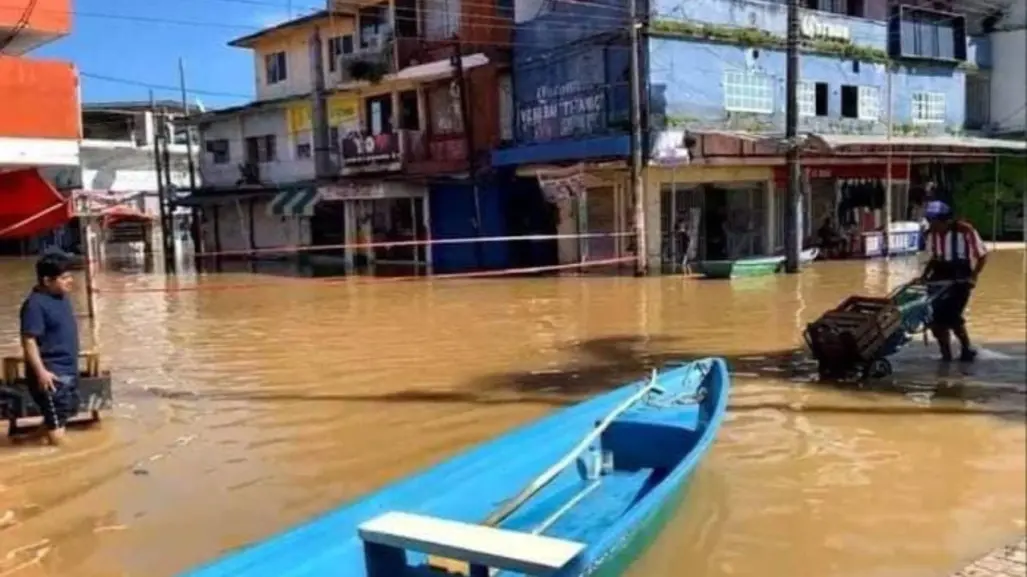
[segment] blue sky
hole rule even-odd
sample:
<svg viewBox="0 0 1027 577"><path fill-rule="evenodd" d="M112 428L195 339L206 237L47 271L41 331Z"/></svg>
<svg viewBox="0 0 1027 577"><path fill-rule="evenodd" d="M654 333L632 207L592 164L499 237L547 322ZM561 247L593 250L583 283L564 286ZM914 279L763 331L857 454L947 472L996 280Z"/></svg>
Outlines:
<svg viewBox="0 0 1027 577"><path fill-rule="evenodd" d="M111 100L147 100L150 85L173 88L178 86L178 58L183 58L189 89L225 94L195 94L206 108L214 108L246 101L253 94L253 66L249 50L229 47L225 44L230 40L287 19L291 10L293 17L324 7L323 0L292 0L291 4L286 0L73 0L73 34L33 52L33 56L62 58L74 62L82 74L83 102ZM177 90L154 88L155 98L181 98ZM120 83L89 78L89 74L130 80L139 84Z"/></svg>

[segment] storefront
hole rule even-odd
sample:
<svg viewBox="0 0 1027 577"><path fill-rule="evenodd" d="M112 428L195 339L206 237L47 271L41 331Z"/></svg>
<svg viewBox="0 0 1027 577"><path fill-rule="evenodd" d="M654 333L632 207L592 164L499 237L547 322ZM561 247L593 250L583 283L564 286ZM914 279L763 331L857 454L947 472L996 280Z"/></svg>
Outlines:
<svg viewBox="0 0 1027 577"><path fill-rule="evenodd" d="M663 166L648 168L647 236L651 266L658 264L663 273L679 272L687 256L687 260L734 259L773 253L771 244L773 229L769 221L773 210L773 200L770 195L772 172L769 167L743 166L736 167L683 165L675 167Z"/></svg>
<svg viewBox="0 0 1027 577"><path fill-rule="evenodd" d="M816 244L819 230L826 225L846 237L855 238L884 228L887 179L887 164L814 164L803 167L801 222L804 245ZM909 168L906 162L897 162L892 165L891 180L891 203L892 223L906 220L908 214L916 212L909 193ZM775 195L775 227L774 244L776 250L784 250L785 212L787 196L787 167L774 167ZM853 251L861 251L862 242L852 242Z"/></svg>
<svg viewBox="0 0 1027 577"><path fill-rule="evenodd" d="M560 264L570 264L591 261L603 261L624 258L634 250L629 234L632 229L631 206L628 201L627 178L623 171L615 170L589 169L582 165L577 167L553 169L537 169L535 175L545 198L558 209L557 227L559 260Z"/></svg>
<svg viewBox="0 0 1027 577"><path fill-rule="evenodd" d="M430 222L427 187L421 184L393 181L352 181L344 184L320 187L322 202L343 203L345 248L344 257L348 269L373 274L378 267L394 266L414 274L430 271L432 258L430 240Z"/></svg>

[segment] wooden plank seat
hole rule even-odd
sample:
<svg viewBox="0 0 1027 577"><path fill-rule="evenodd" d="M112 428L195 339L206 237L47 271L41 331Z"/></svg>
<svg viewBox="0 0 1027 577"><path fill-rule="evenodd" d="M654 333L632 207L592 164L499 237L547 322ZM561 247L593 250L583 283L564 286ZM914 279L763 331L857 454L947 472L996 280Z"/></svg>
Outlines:
<svg viewBox="0 0 1027 577"><path fill-rule="evenodd" d="M19 420L40 417L40 411L30 395L24 376L24 359L21 355L3 357L3 373L0 382L0 420L8 421L8 436L16 436L20 431ZM78 421L84 414L89 422L96 422L100 420L100 411L110 409L113 404L113 399L110 373L100 371L99 353L87 349L79 354L80 368L78 386L80 404Z"/></svg>
<svg viewBox="0 0 1027 577"><path fill-rule="evenodd" d="M579 561L585 546L581 543L532 534L400 512L388 512L358 526L358 533L364 544L365 559L368 577L400 577L408 573L405 551L409 550L466 562L471 577L488 577L490 569L505 570L538 577L551 575Z"/></svg>
<svg viewBox="0 0 1027 577"><path fill-rule="evenodd" d="M22 355L15 356L7 356L3 358L3 384L12 385L24 376L24 359ZM84 350L79 353L80 366L85 376L95 377L100 375L100 370L99 353L91 350Z"/></svg>

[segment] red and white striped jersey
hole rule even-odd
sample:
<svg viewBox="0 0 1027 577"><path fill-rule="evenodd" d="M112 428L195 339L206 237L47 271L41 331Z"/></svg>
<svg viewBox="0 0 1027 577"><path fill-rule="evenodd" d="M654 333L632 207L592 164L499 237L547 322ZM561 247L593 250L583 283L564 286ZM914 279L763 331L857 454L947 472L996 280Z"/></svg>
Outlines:
<svg viewBox="0 0 1027 577"><path fill-rule="evenodd" d="M966 261L974 263L987 254L987 249L977 230L970 224L963 222L957 222L951 229L940 232L928 232L926 239L926 244L932 258L938 260L947 262Z"/></svg>

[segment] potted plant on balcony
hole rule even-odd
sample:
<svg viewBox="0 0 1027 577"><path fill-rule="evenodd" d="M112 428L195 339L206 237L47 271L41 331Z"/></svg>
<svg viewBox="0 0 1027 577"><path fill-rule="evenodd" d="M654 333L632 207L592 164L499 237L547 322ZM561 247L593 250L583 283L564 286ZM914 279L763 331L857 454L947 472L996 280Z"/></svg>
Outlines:
<svg viewBox="0 0 1027 577"><path fill-rule="evenodd" d="M373 84L379 82L388 72L388 67L384 62L378 59L358 59L351 61L348 65L348 71L351 77L355 80L367 81Z"/></svg>

